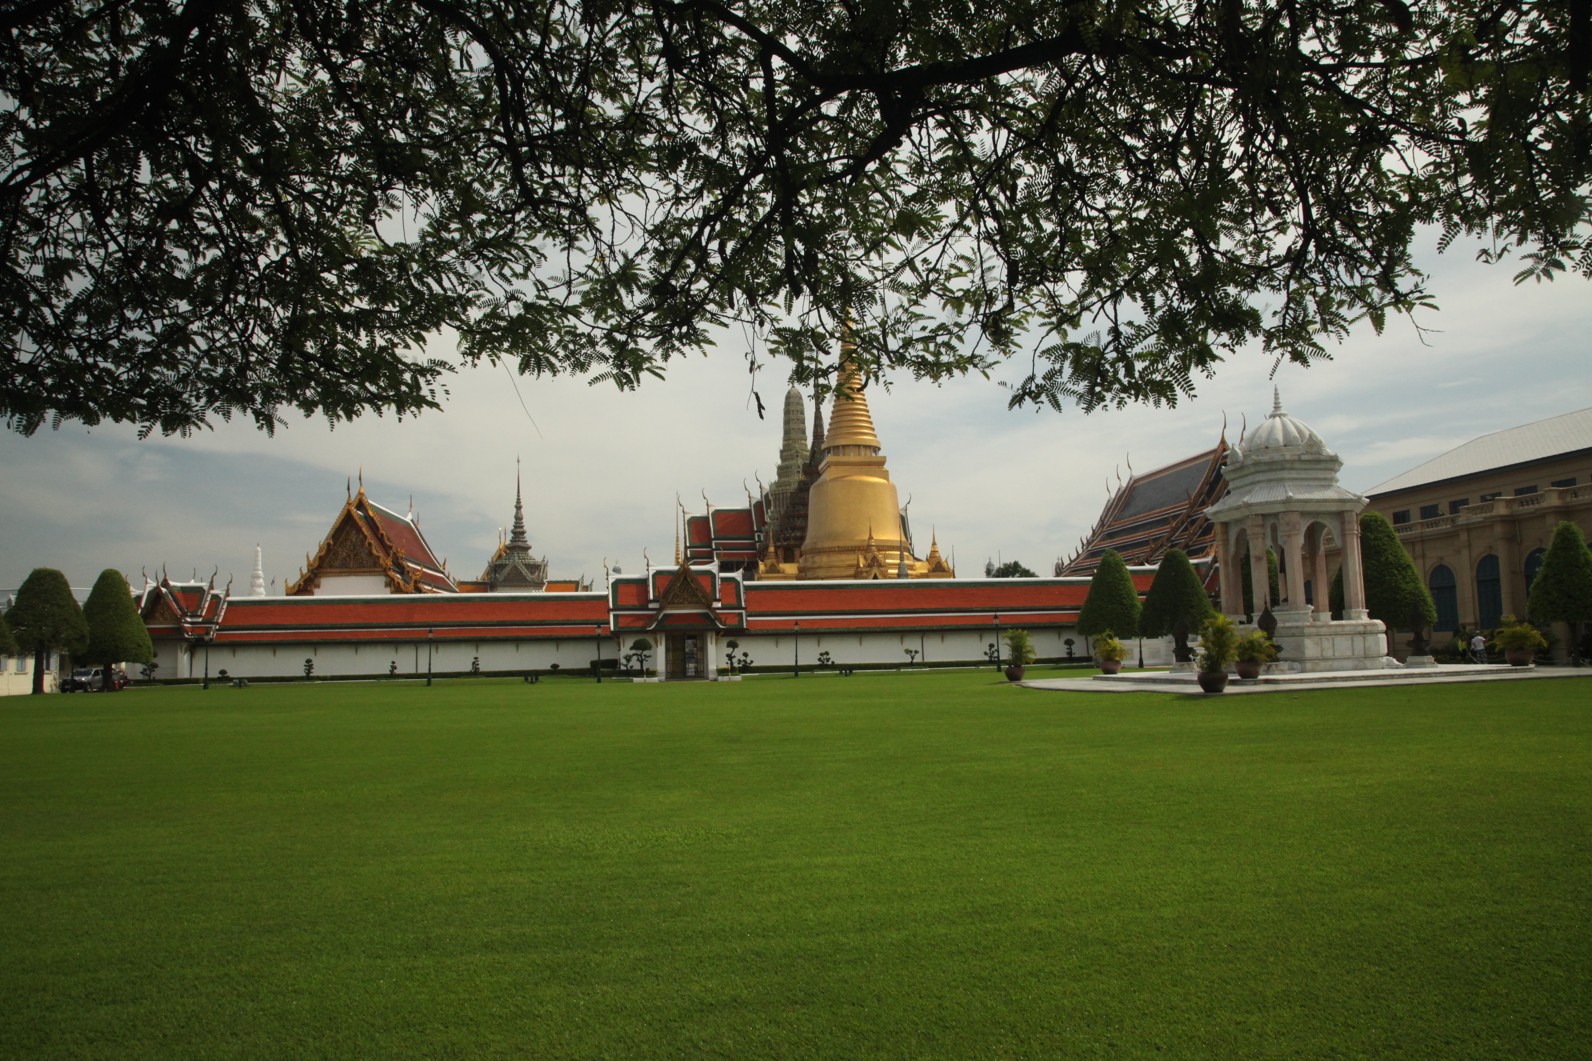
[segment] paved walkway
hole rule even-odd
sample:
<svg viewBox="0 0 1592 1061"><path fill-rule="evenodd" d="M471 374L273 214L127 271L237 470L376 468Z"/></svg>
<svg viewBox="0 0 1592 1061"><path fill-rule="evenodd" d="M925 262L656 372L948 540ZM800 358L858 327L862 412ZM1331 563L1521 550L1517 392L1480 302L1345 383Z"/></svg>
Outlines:
<svg viewBox="0 0 1592 1061"><path fill-rule="evenodd" d="M1230 679L1225 694L1246 694L1330 688L1529 680L1544 678L1592 678L1592 667L1512 667L1505 665L1452 664L1436 666L1353 671L1266 675L1252 680ZM1039 679L1018 683L1039 690L1079 692L1155 692L1202 695L1193 671L1176 672L1149 670L1076 678Z"/></svg>

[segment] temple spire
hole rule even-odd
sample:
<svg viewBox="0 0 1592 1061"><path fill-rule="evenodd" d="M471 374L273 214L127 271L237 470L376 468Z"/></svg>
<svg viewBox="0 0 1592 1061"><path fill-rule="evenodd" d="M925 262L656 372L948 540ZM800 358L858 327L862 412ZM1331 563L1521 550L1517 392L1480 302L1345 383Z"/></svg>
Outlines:
<svg viewBox="0 0 1592 1061"><path fill-rule="evenodd" d="M263 573L263 555L261 546L257 543L254 567L251 576L251 596L262 597L266 595L265 585Z"/></svg>
<svg viewBox="0 0 1592 1061"><path fill-rule="evenodd" d="M517 457L516 464L516 497L511 535L509 541L510 545L518 545L529 546L523 513L521 479L519 466L520 462Z"/></svg>
<svg viewBox="0 0 1592 1061"><path fill-rule="evenodd" d="M844 345L824 448L826 455L860 455L875 456L881 454L882 446L875 431L865 394L866 381L854 358L854 346L848 339Z"/></svg>

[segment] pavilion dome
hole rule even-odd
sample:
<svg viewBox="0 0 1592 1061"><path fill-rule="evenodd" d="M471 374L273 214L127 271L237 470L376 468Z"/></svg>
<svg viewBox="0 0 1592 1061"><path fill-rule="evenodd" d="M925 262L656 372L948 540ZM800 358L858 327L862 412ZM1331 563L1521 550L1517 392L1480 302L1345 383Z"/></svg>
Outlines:
<svg viewBox="0 0 1592 1061"><path fill-rule="evenodd" d="M1283 409L1278 389L1274 387L1274 406L1270 415L1233 450L1228 462L1232 464L1275 456L1290 456L1307 455L1331 456L1331 452L1319 434L1305 422L1289 414Z"/></svg>

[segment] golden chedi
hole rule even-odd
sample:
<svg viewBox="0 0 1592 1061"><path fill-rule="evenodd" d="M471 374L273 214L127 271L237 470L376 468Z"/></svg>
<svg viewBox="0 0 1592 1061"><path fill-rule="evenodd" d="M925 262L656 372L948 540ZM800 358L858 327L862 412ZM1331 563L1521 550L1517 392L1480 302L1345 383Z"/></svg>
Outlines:
<svg viewBox="0 0 1592 1061"><path fill-rule="evenodd" d="M819 475L810 490L806 533L800 554L800 579L896 578L949 577L951 573L941 560L938 571L913 556L903 526L896 486L891 482L863 389L863 380L848 352L844 352L830 417Z"/></svg>

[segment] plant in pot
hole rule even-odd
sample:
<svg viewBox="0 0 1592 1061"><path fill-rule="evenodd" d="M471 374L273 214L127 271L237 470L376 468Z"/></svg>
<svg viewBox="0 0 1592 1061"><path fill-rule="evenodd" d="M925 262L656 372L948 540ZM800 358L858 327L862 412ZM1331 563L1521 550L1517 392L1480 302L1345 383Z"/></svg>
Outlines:
<svg viewBox="0 0 1592 1061"><path fill-rule="evenodd" d="M1002 634L1007 650L1007 665L1003 671L1009 681L1020 681L1023 677L1026 665L1035 662L1036 652L1028 632L1023 629L1011 629Z"/></svg>
<svg viewBox="0 0 1592 1061"><path fill-rule="evenodd" d="M1235 626L1229 618L1222 614L1216 614L1207 619L1201 628L1201 646L1197 660L1197 679L1202 690L1207 693L1221 692L1225 689L1228 679L1227 668L1234 660L1236 653L1237 635Z"/></svg>
<svg viewBox="0 0 1592 1061"><path fill-rule="evenodd" d="M1277 648L1265 631L1257 629L1238 637L1234 646L1235 670L1240 679L1254 679L1258 677L1263 667L1277 658Z"/></svg>
<svg viewBox="0 0 1592 1061"><path fill-rule="evenodd" d="M1128 647L1121 641L1115 637L1113 631L1107 630L1094 639L1094 654L1099 664L1101 672L1105 674L1116 674L1120 671L1122 664L1128 653Z"/></svg>
<svg viewBox="0 0 1592 1061"><path fill-rule="evenodd" d="M1504 615L1492 640L1504 653L1507 662L1512 666L1524 666L1530 664L1535 653L1547 647L1547 642L1541 632L1528 623L1522 622L1511 615Z"/></svg>

